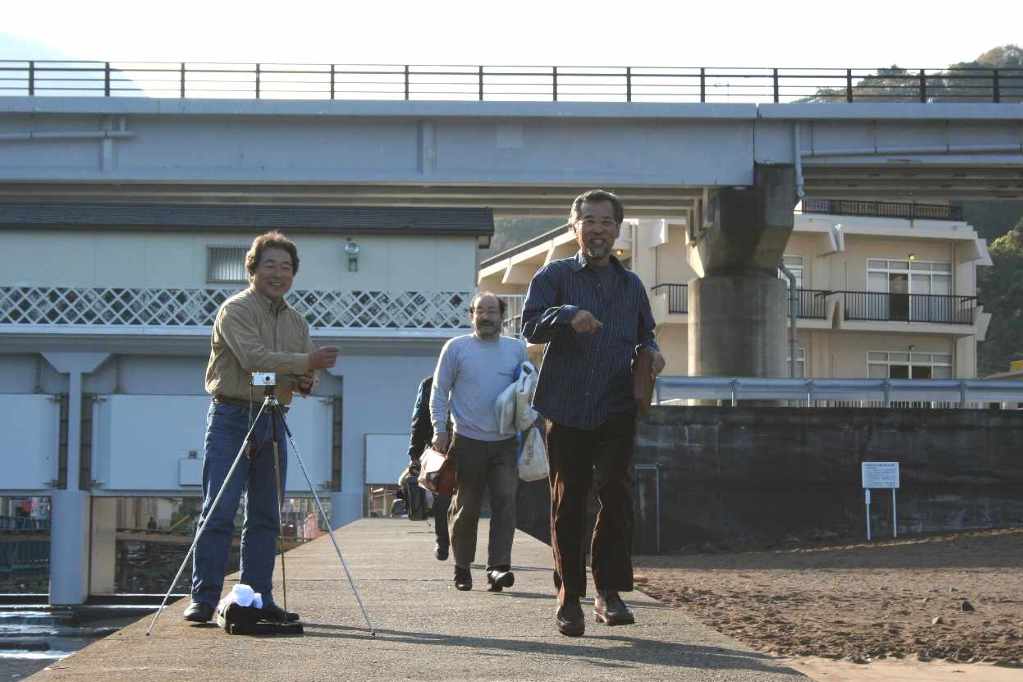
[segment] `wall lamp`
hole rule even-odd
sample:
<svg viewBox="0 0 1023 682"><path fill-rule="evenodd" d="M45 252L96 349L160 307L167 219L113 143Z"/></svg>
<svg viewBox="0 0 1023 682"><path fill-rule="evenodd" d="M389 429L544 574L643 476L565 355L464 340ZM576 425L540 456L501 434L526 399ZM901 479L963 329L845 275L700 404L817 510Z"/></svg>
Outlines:
<svg viewBox="0 0 1023 682"><path fill-rule="evenodd" d="M358 272L358 260L361 247L355 242L350 239L352 238L347 238L346 243L344 247L344 251L347 256L347 268L349 272Z"/></svg>

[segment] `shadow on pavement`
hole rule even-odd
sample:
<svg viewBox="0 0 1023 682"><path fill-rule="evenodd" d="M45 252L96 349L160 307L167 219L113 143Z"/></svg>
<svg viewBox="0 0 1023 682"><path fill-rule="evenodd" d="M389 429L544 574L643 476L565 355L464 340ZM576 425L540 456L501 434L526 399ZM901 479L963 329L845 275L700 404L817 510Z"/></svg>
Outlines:
<svg viewBox="0 0 1023 682"><path fill-rule="evenodd" d="M546 654L569 658L580 658L591 664L613 668L638 664L707 669L734 669L792 675L796 679L806 679L801 674L773 663L773 658L763 654L717 647L685 645L653 639L610 634L610 628L588 624L587 635L577 639L564 638L554 641L531 640L527 641L381 629L376 631L378 640L417 645L423 645L470 648L480 655L520 654ZM305 623L305 637L370 641L374 639L368 629L327 624ZM615 641L625 646L613 649L589 646L585 644L587 638ZM554 631L553 617L549 627L551 637L561 637Z"/></svg>

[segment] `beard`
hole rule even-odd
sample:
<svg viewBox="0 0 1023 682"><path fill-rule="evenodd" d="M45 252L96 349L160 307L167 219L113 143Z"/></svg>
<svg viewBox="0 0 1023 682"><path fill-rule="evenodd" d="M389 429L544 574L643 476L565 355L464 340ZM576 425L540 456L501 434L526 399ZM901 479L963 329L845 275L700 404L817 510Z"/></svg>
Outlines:
<svg viewBox="0 0 1023 682"><path fill-rule="evenodd" d="M595 245L591 243L585 243L585 248L584 255L589 258L600 260L605 258L610 255L611 249L611 244L605 240L601 245Z"/></svg>
<svg viewBox="0 0 1023 682"><path fill-rule="evenodd" d="M492 322L478 322L475 329L477 334L482 337L493 336L498 334L500 330L500 325Z"/></svg>

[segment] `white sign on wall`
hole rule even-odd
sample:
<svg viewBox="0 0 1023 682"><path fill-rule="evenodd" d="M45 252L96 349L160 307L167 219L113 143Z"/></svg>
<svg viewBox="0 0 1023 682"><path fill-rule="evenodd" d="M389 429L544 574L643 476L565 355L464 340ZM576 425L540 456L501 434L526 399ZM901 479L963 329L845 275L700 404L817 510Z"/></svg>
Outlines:
<svg viewBox="0 0 1023 682"><path fill-rule="evenodd" d="M885 488L898 489L900 486L900 471L898 462L861 462L862 487L867 489L874 488Z"/></svg>
<svg viewBox="0 0 1023 682"><path fill-rule="evenodd" d="M866 515L866 530L868 543L871 539L870 510L871 499L870 488L892 489L892 523L893 537L897 537L897 518L896 491L900 486L900 471L898 462L861 462L861 471L862 485L865 493Z"/></svg>

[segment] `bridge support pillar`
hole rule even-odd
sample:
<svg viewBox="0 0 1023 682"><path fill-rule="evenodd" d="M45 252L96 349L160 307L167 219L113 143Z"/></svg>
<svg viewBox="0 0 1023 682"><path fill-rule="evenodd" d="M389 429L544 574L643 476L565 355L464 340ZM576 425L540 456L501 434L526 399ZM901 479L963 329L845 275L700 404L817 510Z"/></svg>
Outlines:
<svg viewBox="0 0 1023 682"><path fill-rule="evenodd" d="M113 594L115 590L117 509L117 499L109 497L92 497L91 518L90 569L89 594Z"/></svg>
<svg viewBox="0 0 1023 682"><path fill-rule="evenodd" d="M694 243L697 269L703 276L689 283L689 374L695 376L786 377L786 285L776 276L793 224L792 210L796 202L794 169L790 166L758 166L755 170L755 185L751 188L732 188L716 190L707 198L702 224L692 226L690 237Z"/></svg>
<svg viewBox="0 0 1023 682"><path fill-rule="evenodd" d="M89 491L92 481L81 481L81 439L83 376L94 371L110 356L104 353L44 353L44 357L57 371L68 375L67 475L65 489L52 491L51 502L50 605L73 605L85 603L89 593L89 561L91 496Z"/></svg>

